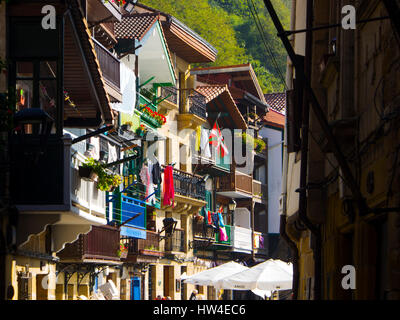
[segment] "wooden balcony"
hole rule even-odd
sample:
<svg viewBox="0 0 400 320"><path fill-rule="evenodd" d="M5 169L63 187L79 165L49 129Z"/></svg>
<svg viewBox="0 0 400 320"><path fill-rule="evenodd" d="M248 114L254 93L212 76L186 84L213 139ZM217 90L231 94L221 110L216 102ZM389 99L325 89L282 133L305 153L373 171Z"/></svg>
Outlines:
<svg viewBox="0 0 400 320"><path fill-rule="evenodd" d="M94 44L95 50L102 74L105 81L106 87L105 89L111 98L112 102L122 102L122 95L120 89L120 61L106 48L99 42L96 39L92 38Z"/></svg>
<svg viewBox="0 0 400 320"><path fill-rule="evenodd" d="M175 229L174 234L173 232L172 237L166 239L165 242L165 252L172 253L178 252L182 253L185 252L185 230L181 229Z"/></svg>
<svg viewBox="0 0 400 320"><path fill-rule="evenodd" d="M237 170L235 170L230 173L224 176L216 177L216 188L217 194L228 197L237 198L251 198L253 194L253 180L251 176L242 173Z"/></svg>
<svg viewBox="0 0 400 320"><path fill-rule="evenodd" d="M257 180L253 180L253 191L252 189L253 194L253 198L256 202L261 203L265 202L267 198L267 186L259 181Z"/></svg>
<svg viewBox="0 0 400 320"><path fill-rule="evenodd" d="M146 239L139 239L128 237L121 237L121 242L128 244L128 254L126 258L121 259L122 261L131 262L153 262L163 256L163 252L160 249L160 237L158 233L152 231L146 230Z"/></svg>
<svg viewBox="0 0 400 320"><path fill-rule="evenodd" d="M64 249L59 252L58 255L62 261L78 261L83 262L90 259L119 261L118 251L120 244L120 234L119 229L109 226L92 226L92 230L88 233L80 236L75 242L66 244Z"/></svg>

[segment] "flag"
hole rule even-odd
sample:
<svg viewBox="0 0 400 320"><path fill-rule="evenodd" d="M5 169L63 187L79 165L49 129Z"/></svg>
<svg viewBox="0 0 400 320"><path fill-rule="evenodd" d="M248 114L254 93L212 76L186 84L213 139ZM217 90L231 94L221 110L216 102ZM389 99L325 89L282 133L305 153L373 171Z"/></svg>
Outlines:
<svg viewBox="0 0 400 320"><path fill-rule="evenodd" d="M225 144L224 145L224 140L222 134L218 125L216 121L215 123L212 130L211 130L209 138L209 142L212 146L216 147L219 152L221 158L225 158L225 154L229 154L228 150Z"/></svg>

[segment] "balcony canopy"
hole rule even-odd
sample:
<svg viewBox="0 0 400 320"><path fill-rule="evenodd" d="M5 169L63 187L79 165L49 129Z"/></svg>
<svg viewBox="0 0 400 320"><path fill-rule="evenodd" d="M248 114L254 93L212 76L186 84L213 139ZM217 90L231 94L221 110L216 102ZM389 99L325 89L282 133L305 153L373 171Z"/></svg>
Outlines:
<svg viewBox="0 0 400 320"><path fill-rule="evenodd" d="M208 86L199 86L196 90L206 97L207 109L208 117L207 119L211 125L213 125L219 113L222 113L218 121L221 127L222 128L241 129L243 130L248 129L246 123L230 93L227 85L210 85Z"/></svg>
<svg viewBox="0 0 400 320"><path fill-rule="evenodd" d="M147 84L158 83L176 85L176 77L170 54L159 19L159 15L150 13L136 14L125 15L120 22L115 23L115 29L116 37L122 43L127 40L133 40L135 47L142 46L135 51L139 58L139 73L142 84L152 78Z"/></svg>
<svg viewBox="0 0 400 320"><path fill-rule="evenodd" d="M191 75L197 75L199 81L210 83L211 80L213 84L214 83L223 83L227 84L230 82L229 88L239 89L242 93L245 91L249 93L258 99L261 104L266 104L265 98L254 71L251 64L243 64L239 65L218 67L196 68L191 70Z"/></svg>
<svg viewBox="0 0 400 320"><path fill-rule="evenodd" d="M88 27L78 7L77 1L71 1L71 10L66 19L65 23L64 54L64 87L65 93L70 99L65 101L64 112L65 126L74 127L98 127L102 122L107 124L112 122L113 118L110 101L105 89L105 85L100 68Z"/></svg>

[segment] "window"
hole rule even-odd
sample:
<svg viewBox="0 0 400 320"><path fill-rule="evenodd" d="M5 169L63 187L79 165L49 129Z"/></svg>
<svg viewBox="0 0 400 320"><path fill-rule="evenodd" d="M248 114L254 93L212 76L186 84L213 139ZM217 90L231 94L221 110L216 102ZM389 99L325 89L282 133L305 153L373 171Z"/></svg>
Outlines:
<svg viewBox="0 0 400 320"><path fill-rule="evenodd" d="M8 25L10 33L9 38L9 55L10 59L9 74L9 86L16 88L16 107L17 111L29 108L39 108L43 110L57 123L57 107L58 101L63 101L63 91L57 92L57 79L63 78L61 74L57 74L58 64L57 66L58 57L62 55L59 44L59 34L62 28L59 24L55 30L44 30L41 26L41 19L33 18L20 18L10 17L10 21ZM32 133L37 130L28 126L24 132Z"/></svg>

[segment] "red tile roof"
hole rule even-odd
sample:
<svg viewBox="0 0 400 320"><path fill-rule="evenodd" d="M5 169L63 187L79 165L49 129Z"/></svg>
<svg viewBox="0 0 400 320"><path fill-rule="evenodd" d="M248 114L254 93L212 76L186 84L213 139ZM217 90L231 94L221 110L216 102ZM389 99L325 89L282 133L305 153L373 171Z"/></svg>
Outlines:
<svg viewBox="0 0 400 320"><path fill-rule="evenodd" d="M247 125L234 100L226 84L216 85L199 86L195 89L197 91L206 97L206 102L207 104L211 101L220 96L223 102L223 106L227 108L230 115L236 126L236 128L245 130L247 129ZM214 109L213 111L215 112L218 110ZM217 103L219 106L220 102ZM216 106L212 107L215 108Z"/></svg>
<svg viewBox="0 0 400 320"><path fill-rule="evenodd" d="M128 16L124 16L120 22L116 22L114 26L115 34L117 39L135 39L142 40L144 36L150 29L159 18L159 13L145 13L143 14L132 14Z"/></svg>
<svg viewBox="0 0 400 320"><path fill-rule="evenodd" d="M284 113L286 109L286 93L273 93L269 94L265 94L265 99L267 103L271 108L272 109L281 113Z"/></svg>
<svg viewBox="0 0 400 320"><path fill-rule="evenodd" d="M196 88L196 92L197 91L206 97L206 103L207 103L215 98L225 91L229 91L227 87L227 85L209 85L207 86L200 86Z"/></svg>
<svg viewBox="0 0 400 320"><path fill-rule="evenodd" d="M270 108L268 113L263 118L266 124L271 126L281 128L283 129L285 126L285 115L284 115L281 113Z"/></svg>

